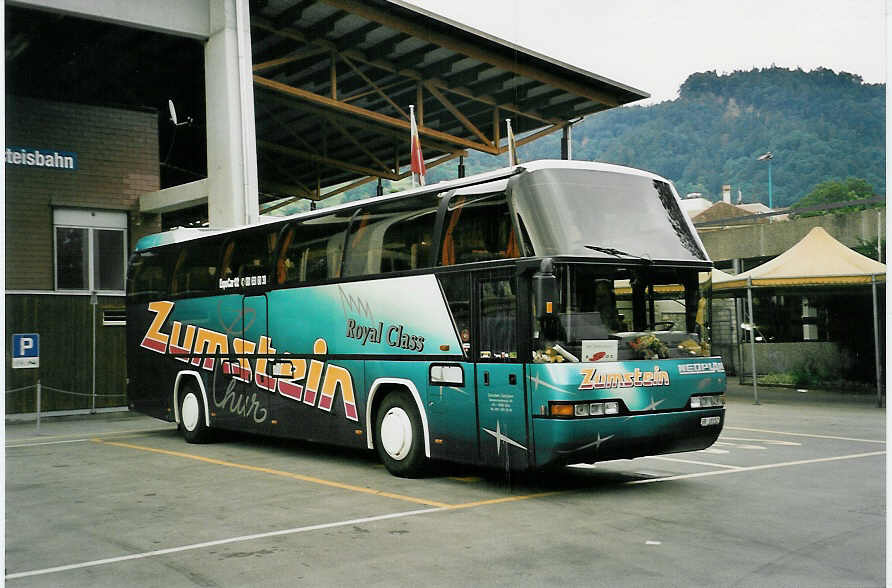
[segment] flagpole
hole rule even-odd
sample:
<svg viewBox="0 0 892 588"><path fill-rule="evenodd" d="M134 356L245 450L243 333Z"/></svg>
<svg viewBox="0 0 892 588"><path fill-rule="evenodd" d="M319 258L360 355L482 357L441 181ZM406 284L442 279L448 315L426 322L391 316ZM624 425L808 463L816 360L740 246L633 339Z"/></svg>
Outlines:
<svg viewBox="0 0 892 588"><path fill-rule="evenodd" d="M416 125L414 111L414 105L410 105L410 117L411 121L410 142L410 165L412 181L412 187L415 188L418 186L417 182L417 178L415 170L415 164L414 153L415 147Z"/></svg>
<svg viewBox="0 0 892 588"><path fill-rule="evenodd" d="M414 105L410 105L410 127L411 131L410 138L410 155L412 182L413 188L425 185L426 168L424 163L424 159L422 154L420 140L414 114Z"/></svg>
<svg viewBox="0 0 892 588"><path fill-rule="evenodd" d="M506 118L507 133L508 141L509 167L517 166L517 160L516 145L510 118Z"/></svg>

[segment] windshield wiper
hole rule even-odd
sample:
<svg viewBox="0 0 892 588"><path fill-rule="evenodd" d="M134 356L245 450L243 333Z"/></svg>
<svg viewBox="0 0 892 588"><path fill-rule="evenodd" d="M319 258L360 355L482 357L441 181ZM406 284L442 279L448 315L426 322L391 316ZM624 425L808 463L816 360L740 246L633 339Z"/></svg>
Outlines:
<svg viewBox="0 0 892 588"><path fill-rule="evenodd" d="M619 257L619 256L623 256L635 258L640 259L648 263L652 263L651 259L637 255L626 252L618 249L606 247L602 247L590 245L585 245L586 248L600 252L605 253Z"/></svg>

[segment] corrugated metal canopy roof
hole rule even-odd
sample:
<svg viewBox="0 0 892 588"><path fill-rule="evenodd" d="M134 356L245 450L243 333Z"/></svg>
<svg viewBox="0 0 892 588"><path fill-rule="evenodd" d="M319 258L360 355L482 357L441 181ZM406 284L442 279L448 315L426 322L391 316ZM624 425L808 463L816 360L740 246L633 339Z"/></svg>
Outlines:
<svg viewBox="0 0 892 588"><path fill-rule="evenodd" d="M535 53L423 11L404 2L333 0L270 0L252 3L252 30L259 167L262 189L276 188L263 179L282 175L282 168L288 166L294 185L281 187L285 193L313 192L318 180L322 187L356 179L358 175L397 179L405 176L408 159L409 105L415 104L425 158L430 166L455 158L469 148L492 154L505 152L505 118L511 118L515 134L531 131L549 133L582 116L646 97L646 93ZM295 160L305 163L294 168Z"/></svg>
<svg viewBox="0 0 892 588"><path fill-rule="evenodd" d="M288 195L318 198L318 190L348 182L358 183L379 177L394 179L407 176L409 155L409 105L415 105L427 167L448 161L472 149L494 154L506 151L504 118L511 118L515 134L531 132L520 144L561 128L579 117L646 97L644 92L551 59L399 1L374 0L250 0L259 183L262 203ZM203 121L204 99L201 47L196 41L63 15L6 6L7 92L57 100L154 109L162 113L159 128L163 187L196 179L205 174ZM196 125L175 132L167 120L167 99L173 97L182 116L194 116Z"/></svg>

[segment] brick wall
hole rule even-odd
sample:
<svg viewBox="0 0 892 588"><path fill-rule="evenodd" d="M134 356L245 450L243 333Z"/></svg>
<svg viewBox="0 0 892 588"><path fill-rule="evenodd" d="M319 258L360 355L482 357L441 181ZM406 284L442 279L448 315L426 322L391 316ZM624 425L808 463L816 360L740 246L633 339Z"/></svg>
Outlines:
<svg viewBox="0 0 892 588"><path fill-rule="evenodd" d="M161 230L158 216L145 217L137 213L139 195L160 189L157 113L132 111L103 107L45 101L6 95L6 145L73 152L78 156L78 170L62 170L6 164L6 288L12 290L53 290L53 207L72 207L130 211L128 233L132 245L139 236Z"/></svg>

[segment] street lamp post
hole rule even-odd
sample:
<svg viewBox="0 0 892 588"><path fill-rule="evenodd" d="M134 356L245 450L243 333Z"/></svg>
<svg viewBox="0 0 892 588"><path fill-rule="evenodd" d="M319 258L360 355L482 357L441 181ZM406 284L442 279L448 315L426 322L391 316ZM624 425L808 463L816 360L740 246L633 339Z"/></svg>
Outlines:
<svg viewBox="0 0 892 588"><path fill-rule="evenodd" d="M772 179L772 171L771 169L772 165L773 153L769 151L762 155L757 158L757 160L768 160L768 193L769 201L768 205L770 209L773 209Z"/></svg>

